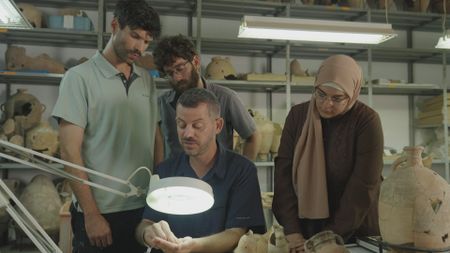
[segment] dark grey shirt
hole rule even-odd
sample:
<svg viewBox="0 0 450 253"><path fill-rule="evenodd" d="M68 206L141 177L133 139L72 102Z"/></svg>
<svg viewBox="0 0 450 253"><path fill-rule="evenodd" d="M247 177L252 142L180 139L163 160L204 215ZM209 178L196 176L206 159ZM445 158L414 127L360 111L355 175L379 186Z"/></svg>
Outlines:
<svg viewBox="0 0 450 253"><path fill-rule="evenodd" d="M219 144L216 159L213 166L209 170L206 175L201 178L198 177L189 162L189 156L184 153L179 154L164 161L156 167L156 172L161 179L169 177L188 177L200 179L207 183L212 187L214 196L214 205L208 210L202 213L189 215L173 215L161 213L147 206L144 211L143 218L157 222L164 220L168 222L173 233L179 238L190 236L196 238L215 234L231 228L249 228L255 233L265 234L265 224L260 193L260 188L257 175L257 170L254 164L246 158L227 149Z"/></svg>
<svg viewBox="0 0 450 253"><path fill-rule="evenodd" d="M221 132L218 136L218 141L227 148L231 149L233 144L233 130L234 128L243 140L249 137L256 131L256 126L253 120L235 91L223 86L208 83L203 79L206 89L207 89L216 95L220 103L221 109L221 116L224 120L224 126ZM161 128L164 140L165 158L182 152L182 148L179 143L175 118L176 116L175 107L177 97L176 92L172 89L162 94L158 99L161 121Z"/></svg>

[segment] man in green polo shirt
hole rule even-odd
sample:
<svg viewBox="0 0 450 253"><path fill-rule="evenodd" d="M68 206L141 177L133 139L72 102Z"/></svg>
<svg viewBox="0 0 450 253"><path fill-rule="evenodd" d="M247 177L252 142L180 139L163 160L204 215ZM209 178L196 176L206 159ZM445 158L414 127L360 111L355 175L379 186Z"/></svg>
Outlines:
<svg viewBox="0 0 450 253"><path fill-rule="evenodd" d="M148 47L151 41L159 36L161 27L158 14L143 0L121 0L117 3L111 23L111 37L103 51L97 53L88 61L69 70L61 81L60 92L52 115L59 120L60 128L61 154L62 159L126 180L130 174L139 167L144 166L151 168L162 159L162 139L157 124L159 120L155 85L147 71L133 64ZM74 252L143 252L144 248L138 244L134 238L134 230L141 219L146 196L125 198L108 192L77 183L71 183L75 196L71 210L74 241ZM99 184L117 188L111 181L98 178L66 166L67 171ZM139 173L131 183L146 189L149 180L148 175Z"/></svg>

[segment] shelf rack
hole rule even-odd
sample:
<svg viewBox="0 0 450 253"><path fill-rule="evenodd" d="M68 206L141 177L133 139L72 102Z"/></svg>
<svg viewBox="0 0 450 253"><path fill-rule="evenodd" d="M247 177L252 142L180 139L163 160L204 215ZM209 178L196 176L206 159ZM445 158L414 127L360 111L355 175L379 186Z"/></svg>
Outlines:
<svg viewBox="0 0 450 253"><path fill-rule="evenodd" d="M274 58L292 58L323 59L334 54L347 54L359 61L367 61L369 65L369 76L372 62L394 62L407 63L411 74L413 64L417 63L434 64L445 64L450 61L450 55L441 50L430 48L411 48L407 48L380 46L367 46L339 44L303 43L266 40L207 38L201 35L201 25L197 34L193 39L201 44L201 54L219 54L241 56ZM197 18L223 19L237 21L244 15L273 16L315 19L316 18L331 20L350 21L368 21L385 23L385 10L360 9L341 7L318 6L250 0L149 0L150 4L162 15L186 17L186 21L190 28L189 32L191 36ZM47 29L37 29L29 31L5 30L0 31L0 43L80 48L89 48L96 49L110 37L109 33L85 32L77 32ZM421 13L401 11L388 12L389 20L394 29L404 30L409 37L413 31L441 32L442 15L435 13ZM306 93L311 92L311 86L299 86L282 82L221 81L216 83L241 91L264 91L270 94L274 92L299 93ZM99 20L105 20L105 11L111 11L117 0L16 0L17 3L29 3L44 7L73 7L88 10L94 10L99 12ZM447 88L425 88L415 84L384 86L373 85L362 88L362 94L369 94L369 105L372 94L408 95L410 102L410 112L413 105L414 96L421 95L435 95L442 94ZM12 74L0 73L0 83L12 84L16 83L33 84L58 85L62 76L53 74L34 74L24 73ZM168 88L167 83L161 79L156 79L157 88ZM446 169L448 174L448 161L446 161ZM444 83L448 82L443 74ZM450 21L450 15L445 18Z"/></svg>

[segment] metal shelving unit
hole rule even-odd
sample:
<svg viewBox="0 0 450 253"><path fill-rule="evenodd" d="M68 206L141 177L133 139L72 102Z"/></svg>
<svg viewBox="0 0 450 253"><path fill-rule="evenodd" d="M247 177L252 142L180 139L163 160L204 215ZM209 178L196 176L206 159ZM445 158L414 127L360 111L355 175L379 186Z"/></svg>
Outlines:
<svg viewBox="0 0 450 253"><path fill-rule="evenodd" d="M390 62L407 63L411 72L413 63L438 64L446 64L450 58L444 51L431 48L408 48L377 46L367 46L343 44L304 43L267 40L208 38L201 35L201 22L197 22L197 34L193 37L192 32L195 25L194 19L210 18L214 19L239 20L245 15L273 16L332 20L386 22L384 10L358 9L343 7L318 6L250 0L149 0L150 4L162 15L187 17L188 32L198 44L202 54L218 54L239 56L277 58L292 58L323 59L334 54L347 54L359 61L367 61L369 65L373 62ZM17 3L31 3L38 6L47 7L72 7L89 10L96 10L99 14L98 32L85 32L45 29L0 31L0 43L80 48L102 48L104 43L109 39L109 34L103 32L102 23L105 19L106 11L111 11L118 0L16 0ZM442 15L435 13L421 13L399 11L388 13L390 22L395 29L404 30L409 34L413 31L429 31L440 32L442 28ZM286 82L267 82L234 80L216 82L238 91L261 92L266 92L269 100L273 92L285 92L288 100L291 93L311 93L311 86L290 84ZM446 91L448 87L425 87L414 84L386 86L372 84L362 88L362 94L375 95L407 95L411 101L418 95L438 95ZM0 72L0 83L12 84L16 83L31 84L58 85L62 75L35 73L16 73ZM166 81L162 79L156 79L157 88L168 88ZM413 110L413 102L411 102L410 111ZM369 66L369 78L372 70ZM413 138L410 144L415 144ZM411 126L416 127L412 121ZM450 20L450 15L446 18Z"/></svg>
<svg viewBox="0 0 450 253"><path fill-rule="evenodd" d="M31 73L24 72L0 71L0 83L13 84L18 83L32 85L45 85L58 86L64 74ZM439 95L443 91L438 87L421 86L418 84L394 84L390 85L373 85L372 89L374 94L381 95ZM267 81L256 81L234 80L214 80L215 83L225 86L237 91L262 92L266 91L279 92L285 92L286 86L284 81L275 81L271 82ZM292 82L291 90L292 92L303 93L308 93L312 92L312 83L309 85L297 85ZM169 86L166 79L160 78L156 78L155 81L158 89L167 89ZM363 86L360 94L368 94L368 86Z"/></svg>
<svg viewBox="0 0 450 253"><path fill-rule="evenodd" d="M0 31L0 41L10 44L20 44L31 45L50 46L64 47L85 48L97 48L97 32L73 31L58 29L38 28L30 30L15 30L11 29L4 31Z"/></svg>

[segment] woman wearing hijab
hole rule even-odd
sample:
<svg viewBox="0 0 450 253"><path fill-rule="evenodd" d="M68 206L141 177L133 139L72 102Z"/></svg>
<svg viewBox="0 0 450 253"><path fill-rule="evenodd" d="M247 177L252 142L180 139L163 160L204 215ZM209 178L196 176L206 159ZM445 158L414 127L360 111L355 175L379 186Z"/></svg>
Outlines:
<svg viewBox="0 0 450 253"><path fill-rule="evenodd" d="M342 236L347 242L355 236L378 235L378 200L383 164L383 136L381 123L378 114L371 108L357 100L361 89L362 73L358 64L350 57L343 55L335 55L326 59L320 67L315 81L313 94L310 101L293 106L286 119L281 139L281 143L275 163L273 211L278 222L283 226L290 248L290 252L303 252L304 241L320 231L330 230Z"/></svg>

